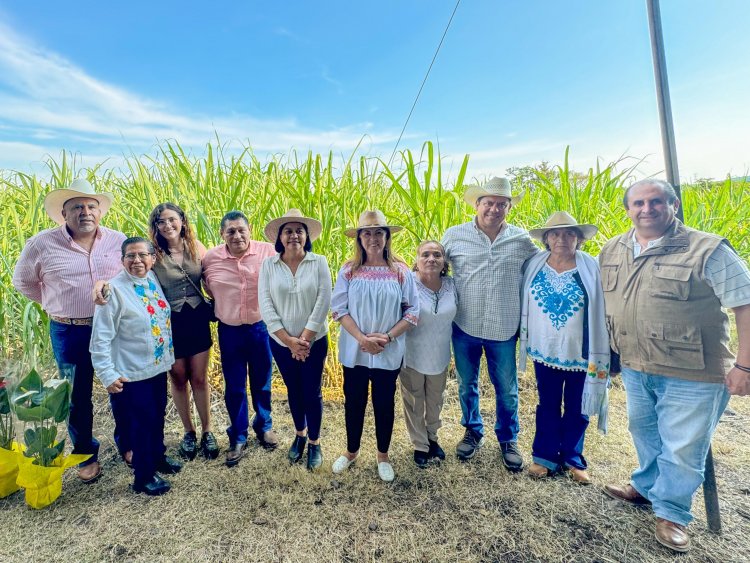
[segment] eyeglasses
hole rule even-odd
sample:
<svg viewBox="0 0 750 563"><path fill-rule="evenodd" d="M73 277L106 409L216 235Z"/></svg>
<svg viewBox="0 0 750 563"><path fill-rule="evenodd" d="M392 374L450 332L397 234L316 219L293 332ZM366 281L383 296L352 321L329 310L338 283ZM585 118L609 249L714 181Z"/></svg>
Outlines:
<svg viewBox="0 0 750 563"><path fill-rule="evenodd" d="M144 252L140 253L129 253L124 255L123 257L124 259L130 261L134 261L137 257L142 261L146 262L145 261L149 256L153 256L155 254L151 253Z"/></svg>
<svg viewBox="0 0 750 563"><path fill-rule="evenodd" d="M170 218L164 219L160 219L156 221L157 226L165 226L167 223L171 225L176 224L180 219L176 217L172 217Z"/></svg>

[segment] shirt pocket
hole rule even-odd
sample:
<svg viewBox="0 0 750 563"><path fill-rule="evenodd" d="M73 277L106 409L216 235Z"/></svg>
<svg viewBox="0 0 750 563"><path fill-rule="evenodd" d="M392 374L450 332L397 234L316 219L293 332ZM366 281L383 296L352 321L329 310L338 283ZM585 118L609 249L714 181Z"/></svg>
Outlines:
<svg viewBox="0 0 750 563"><path fill-rule="evenodd" d="M680 265L668 265L656 263L653 269L653 280L649 289L649 293L650 297L681 301L687 301L690 291L690 279L692 268Z"/></svg>
<svg viewBox="0 0 750 563"><path fill-rule="evenodd" d="M604 264L600 266L602 285L603 290L606 292L610 292L615 290L617 283L618 265L608 265Z"/></svg>
<svg viewBox="0 0 750 563"><path fill-rule="evenodd" d="M646 358L652 363L676 368L694 370L701 370L705 368L704 351L700 326L686 324L666 323L654 321L645 321L642 326L642 334L645 338Z"/></svg>

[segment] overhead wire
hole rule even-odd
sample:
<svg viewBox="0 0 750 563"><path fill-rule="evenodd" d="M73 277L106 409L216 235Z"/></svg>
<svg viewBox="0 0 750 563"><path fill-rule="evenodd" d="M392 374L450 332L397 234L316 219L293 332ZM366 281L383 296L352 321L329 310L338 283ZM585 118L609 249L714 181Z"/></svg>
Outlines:
<svg viewBox="0 0 750 563"><path fill-rule="evenodd" d="M404 133L419 99L426 82L447 34L461 1L462 0L457 0L453 11L448 22L435 52L422 82L412 105L402 129L393 150L391 157L389 158L388 165L390 167Z"/></svg>

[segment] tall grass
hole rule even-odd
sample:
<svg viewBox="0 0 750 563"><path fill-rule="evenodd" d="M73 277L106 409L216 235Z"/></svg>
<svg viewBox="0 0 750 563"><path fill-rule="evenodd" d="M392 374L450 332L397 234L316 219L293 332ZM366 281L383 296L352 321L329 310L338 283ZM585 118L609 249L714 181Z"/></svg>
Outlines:
<svg viewBox="0 0 750 563"><path fill-rule="evenodd" d="M262 163L247 146L240 154L227 154L220 141L208 144L204 155L199 157L186 153L178 143L164 143L154 157L131 155L122 169L105 169L104 164L83 170L67 153L48 161L49 175L44 178L8 170L0 171L0 356L22 358L33 364L51 361L47 317L38 304L29 302L10 286L14 265L27 237L53 225L43 210L42 199L52 189L66 186L76 177L87 177L98 189L114 192L118 199L102 223L129 235L146 232L149 212L158 203L171 200L183 207L194 224L200 240L209 247L219 243L219 220L227 210L238 209L248 214L254 238L261 239L265 223L293 206L322 221L324 228L314 250L327 256L333 272L352 254L352 242L342 232L354 225L363 208L381 208L389 220L406 228L393 239L396 252L410 262L419 241L427 238L440 239L447 227L469 220L474 213L462 200L469 157L464 158L454 180L447 185L439 153L431 142L426 142L418 155L405 150L392 168L378 158L336 158L332 152L326 155L293 152ZM571 212L579 221L598 224L600 232L587 248L595 255L605 240L630 226L621 204L622 193L638 163L624 160L603 166L598 163L583 174L569 169L567 149L561 164L509 170L527 194L512 212L510 221L528 228L542 224L551 212L562 209ZM744 257L750 254L750 239L744 219L750 215L750 202L744 197L749 183L727 180L709 189L684 186L683 199L687 224L726 236ZM335 345L329 355L325 385L330 392L341 388ZM218 373L215 358L212 373Z"/></svg>

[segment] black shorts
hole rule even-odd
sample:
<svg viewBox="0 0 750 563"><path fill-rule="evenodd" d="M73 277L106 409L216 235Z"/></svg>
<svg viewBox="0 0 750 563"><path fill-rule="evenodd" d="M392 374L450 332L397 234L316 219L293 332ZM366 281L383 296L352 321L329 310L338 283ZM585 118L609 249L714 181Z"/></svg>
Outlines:
<svg viewBox="0 0 750 563"><path fill-rule="evenodd" d="M209 318L210 310L208 306L202 303L195 309L185 302L180 311L172 311L171 318L174 352L176 359L189 357L208 350L212 344Z"/></svg>

